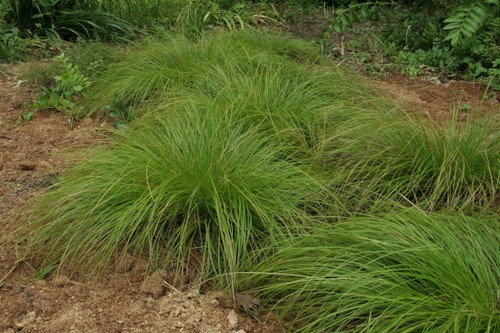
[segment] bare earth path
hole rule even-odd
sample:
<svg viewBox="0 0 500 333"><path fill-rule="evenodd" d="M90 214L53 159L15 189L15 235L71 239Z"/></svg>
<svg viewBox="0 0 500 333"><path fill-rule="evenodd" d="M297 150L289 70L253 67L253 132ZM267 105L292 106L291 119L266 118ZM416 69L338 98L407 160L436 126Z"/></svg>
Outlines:
<svg viewBox="0 0 500 333"><path fill-rule="evenodd" d="M269 319L264 323L260 323L239 309L221 292L201 294L194 290L181 292L171 289L163 282L166 272L155 272L144 281L144 263L139 260L119 272L109 271L97 282L73 281L64 276L48 276L40 280L33 280L33 270L26 262L18 262L16 255L11 249L12 241L9 237L20 222L7 219L17 209L31 198L43 192L61 172L63 159L57 154L76 145L83 146L95 144L100 131L93 128L90 121L84 121L74 129L70 129L68 118L64 113L40 112L31 121L12 126L24 111L24 103L35 96L31 89L17 80L15 70L7 67L0 68L0 333L23 332L216 332L282 332L275 320ZM483 103L483 110L498 110L499 103L495 94L483 101L485 85L454 82L444 85L438 85L418 79L412 79L402 76L396 76L376 83L388 97L405 107L409 107L419 112L429 112L431 117L441 119L450 117L453 110L468 105L473 109ZM103 122L98 128L109 126Z"/></svg>

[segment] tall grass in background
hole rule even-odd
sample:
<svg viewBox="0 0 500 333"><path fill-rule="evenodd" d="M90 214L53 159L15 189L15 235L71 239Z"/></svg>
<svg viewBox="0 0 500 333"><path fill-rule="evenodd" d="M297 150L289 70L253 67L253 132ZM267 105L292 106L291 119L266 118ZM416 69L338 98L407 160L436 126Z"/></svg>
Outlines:
<svg viewBox="0 0 500 333"><path fill-rule="evenodd" d="M259 263L257 267L248 267L254 272L243 275L245 281L251 285L265 304L264 309L273 311L288 319L293 330L299 332L496 332L500 330L500 225L497 217L469 217L453 214L430 214L413 209L396 209L382 216L368 216L349 219L327 228L321 228L309 236L297 237L294 243L289 245L272 244L262 253L277 252Z"/></svg>
<svg viewBox="0 0 500 333"><path fill-rule="evenodd" d="M140 124L139 128L126 134L119 134L106 146L101 146L82 153L81 161L65 174L50 191L36 202L30 221L21 234L28 240L27 254L40 268L56 264L80 271L99 269L126 252L149 257L151 265L165 267L175 263L180 274L191 256L202 262L197 273L202 277L226 274L225 286L233 287L233 278L250 250L259 248L262 244L283 241L306 228L317 218L312 215L318 208L329 204L324 199L322 184L308 173L308 164L283 159L283 147L259 132L259 128L233 121L231 115L217 116L184 104L175 115L149 117Z"/></svg>
<svg viewBox="0 0 500 333"><path fill-rule="evenodd" d="M309 88L322 97L328 97L330 103L336 98L342 102L354 101L359 104L368 103L375 99L377 103L385 103L379 98L374 97L373 90L359 77L344 71L335 71L330 68L314 66L325 61L314 44L276 34L254 31L235 31L227 33L219 31L204 35L196 42L181 36L172 35L150 42L133 50L123 61L109 66L108 70L102 73L101 79L96 82L95 88L89 97L89 107L92 112L103 108L103 104L109 104L116 94L126 102L139 108L163 95L191 92L212 97L222 85L227 84L233 74L239 77L243 75L254 77L260 72L279 70L284 79L304 85L306 80Z"/></svg>
<svg viewBox="0 0 500 333"><path fill-rule="evenodd" d="M165 28L171 27L177 20L179 16L186 8L189 4L190 0L171 0L167 1L157 0L103 0L100 5L103 10L111 13L131 23L140 28L153 28L157 25L167 26Z"/></svg>
<svg viewBox="0 0 500 333"><path fill-rule="evenodd" d="M130 41L130 38L137 32L136 28L128 22L117 17L110 13L100 10L100 2L93 0L68 0L52 1L30 0L6 0L6 10L4 19L22 32L23 34L28 36L33 35L37 38L46 38L55 46L60 46L61 40L75 40L78 38L92 38L96 37L107 40L118 41Z"/></svg>

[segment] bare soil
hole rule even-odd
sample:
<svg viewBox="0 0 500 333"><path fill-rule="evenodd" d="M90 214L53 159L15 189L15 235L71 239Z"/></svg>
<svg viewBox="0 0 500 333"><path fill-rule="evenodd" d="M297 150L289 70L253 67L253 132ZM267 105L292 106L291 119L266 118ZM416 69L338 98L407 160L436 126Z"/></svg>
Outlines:
<svg viewBox="0 0 500 333"><path fill-rule="evenodd" d="M405 110L416 113L420 116L424 116L439 122L449 120L455 117L460 121L464 121L470 116L483 116L486 114L497 114L500 109L499 99L500 97L500 91L495 91L487 90L487 85L483 83L460 81L447 81L443 82L425 77L411 77L407 75L396 74L382 80L373 80L373 83L380 89L381 93L391 100L395 104Z"/></svg>
<svg viewBox="0 0 500 333"><path fill-rule="evenodd" d="M62 152L72 147L97 144L97 140L107 123L96 124L85 120L71 130L68 115L48 111L38 112L31 121L19 123L19 116L25 111L23 103L35 97L35 92L17 79L16 72L12 67L2 67L0 71L0 309L0 333L23 332L226 332L283 332L274 317L258 317L244 311L222 292L211 292L204 294L196 290L185 290L181 292L169 286L166 271L151 272L144 280L144 263L138 260L125 269L107 272L97 281L72 280L65 276L48 274L42 280L33 279L34 270L26 262L20 261L13 249L12 232L23 222L8 218L20 207L28 202L30 198L42 194L64 169ZM387 97L406 109L416 110L436 119L449 118L466 104L475 109L482 105L482 111L498 112L499 108L497 96L485 94L486 85L463 82L450 82L438 85L423 79L416 79L401 75L396 75L375 83Z"/></svg>

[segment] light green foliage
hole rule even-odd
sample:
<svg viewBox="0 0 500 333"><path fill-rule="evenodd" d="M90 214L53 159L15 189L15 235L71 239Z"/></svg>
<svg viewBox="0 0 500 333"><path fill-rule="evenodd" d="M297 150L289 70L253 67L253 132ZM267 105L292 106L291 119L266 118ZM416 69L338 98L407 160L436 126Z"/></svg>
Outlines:
<svg viewBox="0 0 500 333"><path fill-rule="evenodd" d="M8 118L11 124L12 128L15 128L23 123L27 121L29 121L34 117L35 113L35 111L29 111L28 109L28 112L24 112L18 116L20 117L18 118L10 117Z"/></svg>
<svg viewBox="0 0 500 333"><path fill-rule="evenodd" d="M102 1L101 5L104 10L113 14L127 21L132 23L136 26L141 28L145 27L152 28L159 25L170 27L174 25L179 17L185 9L190 1L188 0L171 0L167 1L161 0L136 0L132 1L124 0L108 0L106 1Z"/></svg>
<svg viewBox="0 0 500 333"><path fill-rule="evenodd" d="M110 110L109 116L113 118L119 119L112 124L119 129L126 131L130 129L127 124L128 123L136 119L136 114L132 106L126 106L122 99L115 95L112 101L112 104L106 107Z"/></svg>
<svg viewBox="0 0 500 333"><path fill-rule="evenodd" d="M151 109L150 105L168 96L172 98L182 93L197 93L212 95L217 93L217 89L212 87L231 77L230 73L234 71L238 75L254 75L259 68L272 64L276 67L283 62L283 66L289 64L294 72L301 71L300 65L290 63L291 58L306 62L313 62L320 58L319 53L308 43L267 34L237 31L230 34L214 34L205 36L201 40L194 42L182 37L178 38L174 37L149 43L132 51L124 61L109 65L89 94L89 110L96 112L104 105L110 105L115 95L123 99L126 104L132 105L141 113L143 109Z"/></svg>
<svg viewBox="0 0 500 333"><path fill-rule="evenodd" d="M360 179L363 188L369 189L368 193L376 193L392 197L397 200L404 198L427 209L472 210L487 209L493 205L498 195L498 187L500 183L500 133L496 124L498 120L495 114L478 119L471 113L466 124L455 120L436 124L395 115L363 114L356 122L362 125L352 126L351 133L345 135L343 149L347 154L351 154L352 172L352 179Z"/></svg>
<svg viewBox="0 0 500 333"><path fill-rule="evenodd" d="M242 2L234 4L229 8L224 8L217 2L208 1L205 5L208 9L202 19L209 24L220 25L226 26L229 30L244 29L250 25L258 25L256 24L267 25L281 25L281 17L274 6L271 4L268 5L264 3L250 4Z"/></svg>
<svg viewBox="0 0 500 333"><path fill-rule="evenodd" d="M495 119L469 123L433 124L411 118L374 94L359 77L324 65L313 45L280 36L248 31L235 31L198 36L194 41L183 37L167 38L133 48L121 62L110 64L89 91L90 112L104 112L121 120L124 131L113 131L104 145L76 152L71 166L50 190L23 210L28 222L19 232L25 246L24 257L43 273L45 268L67 273L95 273L127 254L148 259L151 270L162 268L176 269L178 279L188 275L192 282L239 292L245 285L257 289L269 310L273 303L306 331L356 330L395 331L403 325L438 332L453 323L459 331L493 331L498 313L491 310L498 283L498 222L495 203L500 174L499 130ZM458 210L471 215L479 211L492 218L484 221L456 215ZM450 214L434 213L441 208Z"/></svg>
<svg viewBox="0 0 500 333"><path fill-rule="evenodd" d="M422 49L411 51L406 47L397 54L394 58L395 64L399 66L403 72L415 76L423 73L421 67L425 65L440 71L440 74L451 74L457 70L458 70L463 61L461 60L457 60L457 57L449 46L443 46L440 40L437 37L432 48L426 51Z"/></svg>
<svg viewBox="0 0 500 333"><path fill-rule="evenodd" d="M416 210L399 207L382 216L366 216L348 219L333 226L316 230L309 236L299 236L292 245L275 244L259 252L259 256L269 253L275 253L249 269L252 273L242 274L243 279L253 288L248 292L257 292L264 305L263 310L272 310L283 318L287 318L294 332L494 332L500 331L500 309L498 301L500 274L500 226L498 216L467 217L455 214L430 214Z"/></svg>
<svg viewBox="0 0 500 333"><path fill-rule="evenodd" d="M190 1L182 14L180 14L176 25L190 38L198 38L204 32L212 29L216 27L223 27L229 30L244 30L250 27L259 26L283 25L283 18L273 5L263 2L254 3L244 2L232 3L228 4L223 1L201 0Z"/></svg>
<svg viewBox="0 0 500 333"><path fill-rule="evenodd" d="M89 80L80 73L78 68L69 62L69 60L63 53L58 56L55 59L62 62L64 67L65 71L61 76L55 76L56 85L53 90L55 92L63 95L67 97L71 97L81 93L84 89L88 87L90 84Z"/></svg>
<svg viewBox="0 0 500 333"><path fill-rule="evenodd" d="M89 87L91 83L89 79L82 75L79 71L77 67L70 63L68 58L62 53L54 59L62 63L64 70L63 74L54 77L56 83L53 87L45 88L44 92L40 94L36 102L24 103L28 111L33 113L41 110L50 108L67 112L75 120L81 117L79 108L76 99L85 89Z"/></svg>
<svg viewBox="0 0 500 333"><path fill-rule="evenodd" d="M152 265L176 264L180 273L189 255L201 258L200 277L224 273L230 274L216 277L218 281L228 281L234 286L234 274L249 251L264 242L283 240L336 209L333 193L329 195L320 171L321 143L327 132L329 119L341 121L340 108L347 105L356 110L355 99L370 103L359 85L345 86L341 73L329 75L308 71L292 59L308 60L317 55L308 44L266 34L234 32L211 36L198 42L174 41L158 43L131 53L122 63L111 65L92 91L95 101L112 106L114 112L123 118L132 110L143 117L128 124L130 131L122 133L109 146L83 153L84 160L67 173L53 189L38 201L30 226L24 232L30 243L28 252L42 268L53 263L79 268L103 267L115 255L124 252L141 253L149 256ZM348 101L340 96L350 93Z"/></svg>
<svg viewBox="0 0 500 333"><path fill-rule="evenodd" d="M159 115L141 122L137 129L119 135L106 147L101 146L82 153L83 160L64 176L49 193L41 198L32 216L36 219L23 230L29 238L28 252L42 268L51 263L66 264L77 270L102 268L112 257L125 251L148 256L152 265L167 265L177 263L178 273L182 272L188 256L197 256L202 262L197 273L204 277L225 273L231 275L218 277L234 286L234 274L250 250L260 247L262 243L284 240L291 234L302 228L302 224L311 219L306 210L311 210L321 198L315 198L321 190L321 184L308 175L307 166L283 159L283 149L253 127L232 119L230 114L217 116L189 105L180 106L178 114Z"/></svg>

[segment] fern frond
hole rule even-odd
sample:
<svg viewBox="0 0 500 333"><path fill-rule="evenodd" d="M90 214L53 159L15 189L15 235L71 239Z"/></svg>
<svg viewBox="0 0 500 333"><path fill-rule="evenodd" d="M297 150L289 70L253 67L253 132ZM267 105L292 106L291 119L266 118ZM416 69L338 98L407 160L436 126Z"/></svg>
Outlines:
<svg viewBox="0 0 500 333"><path fill-rule="evenodd" d="M479 1L467 1L465 2L454 10L449 18L443 22L448 23L444 28L446 30L450 30L450 32L446 38L446 40L451 40L451 44L454 46L460 44L464 37L472 37L478 30L482 26L486 23L490 16L488 4L499 6L500 2L499 0L483 0Z"/></svg>

